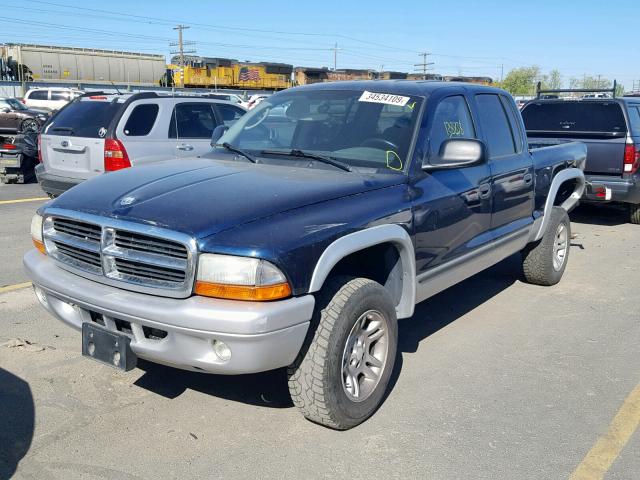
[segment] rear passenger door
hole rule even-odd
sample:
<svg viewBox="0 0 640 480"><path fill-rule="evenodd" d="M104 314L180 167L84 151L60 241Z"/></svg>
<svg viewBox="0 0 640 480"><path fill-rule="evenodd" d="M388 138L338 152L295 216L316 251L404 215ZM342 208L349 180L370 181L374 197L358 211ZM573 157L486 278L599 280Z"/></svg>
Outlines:
<svg viewBox="0 0 640 480"><path fill-rule="evenodd" d="M192 157L206 153L211 149L210 143L213 131L218 124L214 109L214 104L209 102L183 102L175 105L170 121L169 128L169 138L174 143L176 153L178 158Z"/></svg>
<svg viewBox="0 0 640 480"><path fill-rule="evenodd" d="M116 130L116 136L123 142L132 166L158 161L171 159L175 158L175 146L169 140L167 134L168 121L163 130L160 124L159 119L163 110L167 119L172 111L167 105L162 105L154 100L142 100L134 102L128 106L121 119Z"/></svg>
<svg viewBox="0 0 640 480"><path fill-rule="evenodd" d="M491 227L494 237L499 237L524 228L533 221L532 216L534 201L533 166L524 138L521 125L512 101L502 94L475 94L475 100L479 122L486 145L491 173L492 209Z"/></svg>

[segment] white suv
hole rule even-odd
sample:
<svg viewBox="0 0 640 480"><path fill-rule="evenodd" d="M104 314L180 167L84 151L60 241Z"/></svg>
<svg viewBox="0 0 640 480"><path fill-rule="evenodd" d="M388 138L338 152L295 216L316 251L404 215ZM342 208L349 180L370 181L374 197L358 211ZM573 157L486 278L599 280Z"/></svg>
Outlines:
<svg viewBox="0 0 640 480"><path fill-rule="evenodd" d="M49 196L54 197L82 181L109 171L165 160L198 156L208 152L214 128L223 125L228 127L247 111L235 103L192 96L172 96L149 92L121 95L96 92L85 94L60 111L43 126L39 138L39 157L41 162L36 168L36 175L42 188Z"/></svg>
<svg viewBox="0 0 640 480"><path fill-rule="evenodd" d="M42 108L55 111L60 109L70 102L84 93L84 92L76 89L66 88L54 88L56 87L46 88L36 87L27 91L23 98L23 103L31 108Z"/></svg>

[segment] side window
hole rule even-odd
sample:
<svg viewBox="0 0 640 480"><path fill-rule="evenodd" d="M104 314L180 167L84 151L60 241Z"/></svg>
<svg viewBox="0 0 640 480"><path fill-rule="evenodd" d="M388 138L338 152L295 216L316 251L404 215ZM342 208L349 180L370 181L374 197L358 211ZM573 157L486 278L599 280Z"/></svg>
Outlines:
<svg viewBox="0 0 640 480"><path fill-rule="evenodd" d="M69 93L67 92L53 91L51 93L51 100L69 100Z"/></svg>
<svg viewBox="0 0 640 480"><path fill-rule="evenodd" d="M497 94L480 94L475 96L478 107L478 113L486 139L490 157L497 157L514 154L516 150L510 123L504 108Z"/></svg>
<svg viewBox="0 0 640 480"><path fill-rule="evenodd" d="M159 110L159 106L156 104L151 103L147 104L141 104L134 107L124 127L124 133L128 136L144 136L149 134L156 120Z"/></svg>
<svg viewBox="0 0 640 480"><path fill-rule="evenodd" d="M464 96L460 95L455 95L441 100L434 113L429 138L429 149L430 155L438 155L441 145L446 140L452 138L476 138L476 133L470 111Z"/></svg>
<svg viewBox="0 0 640 480"><path fill-rule="evenodd" d="M238 120L245 112L241 109L231 105L219 104L221 105L216 105L221 118L225 126L230 126Z"/></svg>
<svg viewBox="0 0 640 480"><path fill-rule="evenodd" d="M513 127L512 132L514 137L514 141L516 148L517 153L522 152L523 148L522 140L523 136L523 133L521 129L521 124L514 109L515 108L512 101L510 101L506 96L501 95L500 98L504 108L510 120L510 125Z"/></svg>
<svg viewBox="0 0 640 480"><path fill-rule="evenodd" d="M640 136L640 105L630 105L629 109L630 127L631 131L634 136Z"/></svg>
<svg viewBox="0 0 640 480"><path fill-rule="evenodd" d="M47 100L48 98L48 91L44 90L35 90L29 93L28 99L33 100Z"/></svg>
<svg viewBox="0 0 640 480"><path fill-rule="evenodd" d="M175 106L171 119L169 130L169 138L193 138L210 139L216 124L214 113L211 104L207 103L182 103Z"/></svg>

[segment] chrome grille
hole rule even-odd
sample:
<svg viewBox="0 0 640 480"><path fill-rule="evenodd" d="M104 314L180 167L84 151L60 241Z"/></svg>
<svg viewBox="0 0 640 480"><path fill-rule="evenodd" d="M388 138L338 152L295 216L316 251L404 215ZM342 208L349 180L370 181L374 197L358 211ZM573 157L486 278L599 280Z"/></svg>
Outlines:
<svg viewBox="0 0 640 480"><path fill-rule="evenodd" d="M97 216L64 211L53 208L48 210L44 220L43 235L48 254L54 258L65 268L98 281L123 288L174 297L185 297L191 294L195 269L196 250L195 241L186 235L155 227L150 227ZM58 211L65 215L57 215Z"/></svg>

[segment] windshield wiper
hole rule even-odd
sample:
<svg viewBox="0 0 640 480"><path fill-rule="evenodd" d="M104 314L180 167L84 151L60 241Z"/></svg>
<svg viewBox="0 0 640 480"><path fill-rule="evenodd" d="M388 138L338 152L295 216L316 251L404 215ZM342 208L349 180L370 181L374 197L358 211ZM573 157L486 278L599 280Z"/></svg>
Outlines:
<svg viewBox="0 0 640 480"><path fill-rule="evenodd" d="M266 150L261 151L260 154L265 155L277 155L293 157L313 159L333 166L341 169L345 171L352 172L352 168L344 163L337 160L331 157L312 153L297 149L293 149L288 151Z"/></svg>
<svg viewBox="0 0 640 480"><path fill-rule="evenodd" d="M240 155L244 157L253 163L257 163L256 159L253 158L253 156L246 152L233 146L229 143L225 142L221 144L218 144L222 146L222 147L229 151Z"/></svg>

